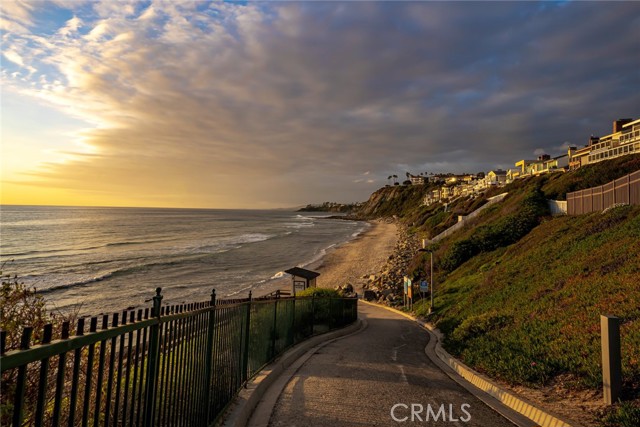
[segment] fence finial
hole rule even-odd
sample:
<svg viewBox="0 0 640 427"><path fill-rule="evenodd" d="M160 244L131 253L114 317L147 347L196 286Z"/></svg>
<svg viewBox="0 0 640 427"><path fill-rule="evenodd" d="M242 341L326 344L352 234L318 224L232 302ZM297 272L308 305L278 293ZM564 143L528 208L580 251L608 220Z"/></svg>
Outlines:
<svg viewBox="0 0 640 427"><path fill-rule="evenodd" d="M249 294L248 298L250 302L252 299L252 292L250 289Z"/></svg>
<svg viewBox="0 0 640 427"><path fill-rule="evenodd" d="M215 306L216 302L216 292L215 288L213 288L211 294L211 300L210 304L211 306Z"/></svg>
<svg viewBox="0 0 640 427"><path fill-rule="evenodd" d="M160 317L161 302L163 298L164 297L160 294L162 289L160 287L156 288L156 296L153 297L153 312L152 316L156 317Z"/></svg>

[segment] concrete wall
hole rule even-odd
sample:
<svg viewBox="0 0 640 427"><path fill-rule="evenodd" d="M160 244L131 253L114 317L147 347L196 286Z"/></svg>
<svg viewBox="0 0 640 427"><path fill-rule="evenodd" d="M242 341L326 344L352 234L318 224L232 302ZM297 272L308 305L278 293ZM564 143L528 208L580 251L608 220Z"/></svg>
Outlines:
<svg viewBox="0 0 640 427"><path fill-rule="evenodd" d="M566 215L567 213L567 201L547 200L550 211L552 215Z"/></svg>
<svg viewBox="0 0 640 427"><path fill-rule="evenodd" d="M429 241L432 242L436 242L450 235L456 231L464 227L468 220L473 218L480 214L483 210L492 205L503 200L508 193L503 193L488 199L487 203L466 216L462 216L462 220L459 215L459 222L450 227Z"/></svg>

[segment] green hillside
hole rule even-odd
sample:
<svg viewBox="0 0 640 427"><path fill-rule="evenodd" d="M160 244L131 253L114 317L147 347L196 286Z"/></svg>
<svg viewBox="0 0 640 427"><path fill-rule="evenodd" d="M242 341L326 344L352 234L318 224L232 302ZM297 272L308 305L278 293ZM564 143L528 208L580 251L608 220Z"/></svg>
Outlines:
<svg viewBox="0 0 640 427"><path fill-rule="evenodd" d="M417 200L430 189L426 186L384 188L375 193L363 207L363 216L396 216L419 238L431 238L456 221L457 214L467 214L486 202L487 197L504 192L510 193L503 201L489 207L462 229L429 247L434 252L436 285L435 297L436 313L431 319L446 335L446 349L480 371L515 384L540 385L561 381L569 387L598 389L601 385L600 358L600 314L611 314L622 318L623 371L626 397L640 394L640 206L625 206L590 215L550 217L546 199L565 199L566 192L603 184L640 168L640 155L627 156L585 167L571 173L559 173L524 179L476 198L458 199L446 213L440 204L424 207ZM413 276L424 276L428 268L428 254L416 255L412 262Z"/></svg>

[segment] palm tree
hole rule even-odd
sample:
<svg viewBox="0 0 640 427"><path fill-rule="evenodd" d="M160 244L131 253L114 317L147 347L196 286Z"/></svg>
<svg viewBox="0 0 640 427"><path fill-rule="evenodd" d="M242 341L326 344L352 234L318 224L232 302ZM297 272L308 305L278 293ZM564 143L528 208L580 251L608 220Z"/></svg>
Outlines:
<svg viewBox="0 0 640 427"><path fill-rule="evenodd" d="M387 179L388 179L388 183L390 186L390 181L393 176L391 175L389 175Z"/></svg>

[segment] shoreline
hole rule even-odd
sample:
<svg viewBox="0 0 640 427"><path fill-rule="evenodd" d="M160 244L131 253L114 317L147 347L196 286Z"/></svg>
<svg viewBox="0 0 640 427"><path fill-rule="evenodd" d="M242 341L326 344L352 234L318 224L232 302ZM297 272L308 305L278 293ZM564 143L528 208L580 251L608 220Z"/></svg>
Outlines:
<svg viewBox="0 0 640 427"><path fill-rule="evenodd" d="M317 280L317 287L332 289L350 283L353 287L355 292L362 294L364 286L371 275L377 275L392 254L398 239L398 228L396 224L379 220L366 221L370 225L354 238L330 248L321 258L303 267L321 273ZM291 281L289 277L276 280L263 288L253 288L256 298L279 290L291 291Z"/></svg>

